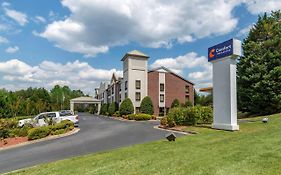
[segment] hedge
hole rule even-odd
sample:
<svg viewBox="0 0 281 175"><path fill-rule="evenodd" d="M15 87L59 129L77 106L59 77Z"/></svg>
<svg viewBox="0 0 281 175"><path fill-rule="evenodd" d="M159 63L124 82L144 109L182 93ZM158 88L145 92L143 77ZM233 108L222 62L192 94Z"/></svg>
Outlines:
<svg viewBox="0 0 281 175"><path fill-rule="evenodd" d="M138 121L145 120L149 120L153 117L151 115L147 114L140 113L138 114L132 114L128 115L128 120L134 120Z"/></svg>
<svg viewBox="0 0 281 175"><path fill-rule="evenodd" d="M134 112L134 107L132 102L129 98L125 98L122 102L120 106L120 107L119 111L121 116L123 115L127 115L135 113Z"/></svg>
<svg viewBox="0 0 281 175"><path fill-rule="evenodd" d="M141 102L140 109L141 113L153 115L154 112L153 105L151 98L148 96L147 96L143 98Z"/></svg>
<svg viewBox="0 0 281 175"><path fill-rule="evenodd" d="M176 125L190 125L205 124L212 123L213 119L213 115L212 108L210 107L195 106L193 107L184 108L182 107L177 107L170 110L168 116L167 115L166 119L161 119L163 120L162 122L167 124L170 127L172 127Z"/></svg>
<svg viewBox="0 0 281 175"><path fill-rule="evenodd" d="M47 136L50 134L50 128L47 126L44 126L40 127L32 128L32 129L28 131L28 140L34 140L46 137Z"/></svg>

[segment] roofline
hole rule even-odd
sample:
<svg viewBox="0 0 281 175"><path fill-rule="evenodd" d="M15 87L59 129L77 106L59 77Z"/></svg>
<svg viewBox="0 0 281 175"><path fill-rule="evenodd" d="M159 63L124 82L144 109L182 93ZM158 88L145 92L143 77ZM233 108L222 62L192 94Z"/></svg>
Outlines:
<svg viewBox="0 0 281 175"><path fill-rule="evenodd" d="M159 66L161 67L158 67L154 69L149 70L148 73L158 71L156 70L162 69L167 70L165 71L169 72L183 80L193 85L194 85L194 83L184 78L178 74L163 66Z"/></svg>
<svg viewBox="0 0 281 175"><path fill-rule="evenodd" d="M128 56L132 56L145 58L149 58L149 56L145 56L133 54L126 53L121 60L122 61L124 61Z"/></svg>

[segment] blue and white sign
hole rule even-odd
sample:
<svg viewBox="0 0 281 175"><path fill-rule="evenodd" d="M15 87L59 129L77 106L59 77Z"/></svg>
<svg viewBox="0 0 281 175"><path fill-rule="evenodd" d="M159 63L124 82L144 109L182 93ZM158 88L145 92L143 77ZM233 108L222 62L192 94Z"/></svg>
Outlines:
<svg viewBox="0 0 281 175"><path fill-rule="evenodd" d="M212 61L226 57L234 55L236 56L240 56L241 54L241 42L237 40L233 39L231 39L229 40L216 45L209 48L208 49L208 61Z"/></svg>

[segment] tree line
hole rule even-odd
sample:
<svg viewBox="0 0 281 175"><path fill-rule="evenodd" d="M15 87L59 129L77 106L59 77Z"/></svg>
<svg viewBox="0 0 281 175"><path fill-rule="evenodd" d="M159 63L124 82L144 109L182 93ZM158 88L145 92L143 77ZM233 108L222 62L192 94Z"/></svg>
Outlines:
<svg viewBox="0 0 281 175"><path fill-rule="evenodd" d="M80 90L72 90L67 86L62 86L56 85L49 91L44 88L29 88L25 90L11 91L4 89L0 89L0 118L7 118L19 116L26 116L35 115L42 112L51 111L57 111L63 109L69 109L70 105L69 103L70 99L86 95Z"/></svg>

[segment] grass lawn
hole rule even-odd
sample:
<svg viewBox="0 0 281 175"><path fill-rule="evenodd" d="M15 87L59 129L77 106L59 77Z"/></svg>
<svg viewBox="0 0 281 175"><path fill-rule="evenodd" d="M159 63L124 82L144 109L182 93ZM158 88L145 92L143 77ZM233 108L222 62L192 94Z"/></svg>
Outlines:
<svg viewBox="0 0 281 175"><path fill-rule="evenodd" d="M201 133L199 134L178 138L176 142L169 142L165 140L118 149L108 152L99 153L55 162L41 165L14 173L15 174L23 174L30 175L37 174L44 175L55 174L59 175L66 174L79 174L83 175L92 174L107 174L111 175L118 174L142 175L151 174L180 174L184 175L189 174L200 174L205 175L209 174L224 175L242 174L251 175L264 174L271 175L281 174L281 114L269 116L269 123L264 125L258 117L249 119L257 122L241 123L239 132L229 132L196 127L190 128Z"/></svg>

